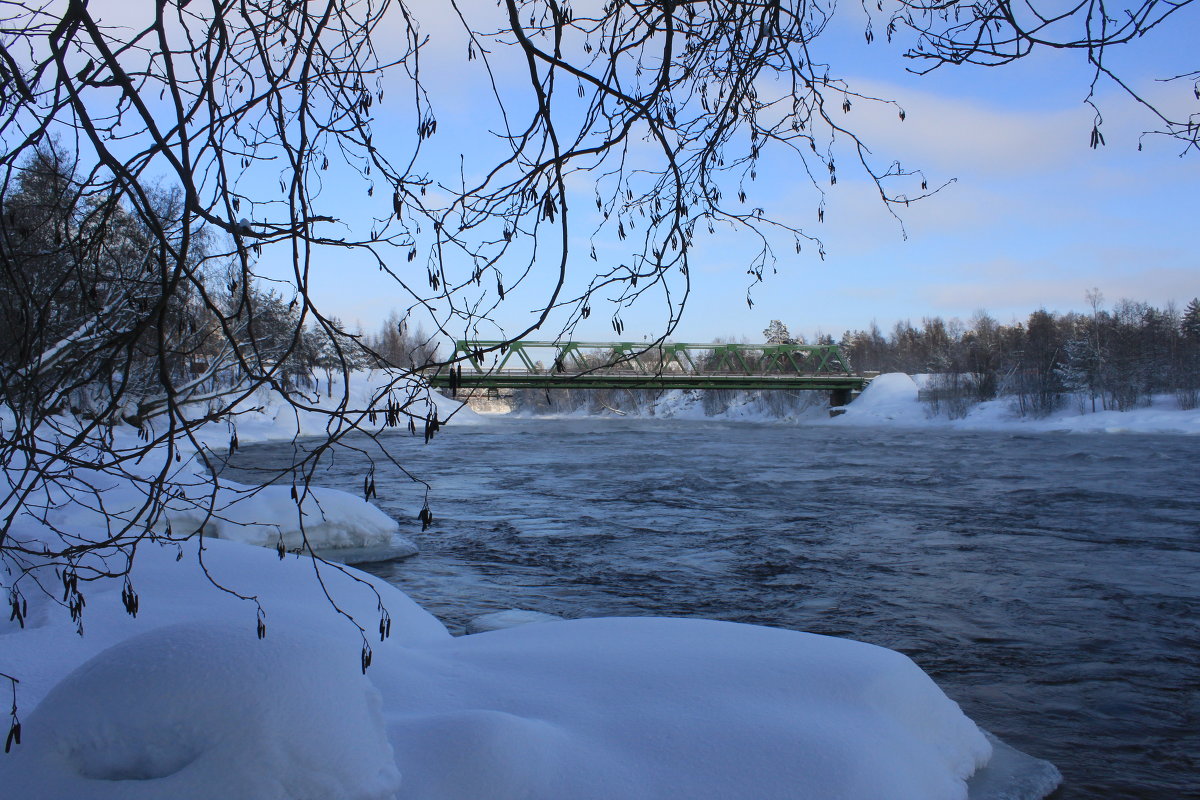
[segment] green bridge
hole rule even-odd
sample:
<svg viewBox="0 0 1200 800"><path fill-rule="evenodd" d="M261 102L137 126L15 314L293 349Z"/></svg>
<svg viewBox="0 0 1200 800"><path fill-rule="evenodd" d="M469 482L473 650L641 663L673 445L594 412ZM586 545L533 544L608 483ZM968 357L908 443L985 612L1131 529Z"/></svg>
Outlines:
<svg viewBox="0 0 1200 800"><path fill-rule="evenodd" d="M674 343L650 344L631 342L565 342L456 340L453 358L458 367L444 367L426 376L433 387L452 390L549 389L553 388L644 389L817 390L830 392L832 405L843 405L870 380L852 371L850 363L836 345Z"/></svg>

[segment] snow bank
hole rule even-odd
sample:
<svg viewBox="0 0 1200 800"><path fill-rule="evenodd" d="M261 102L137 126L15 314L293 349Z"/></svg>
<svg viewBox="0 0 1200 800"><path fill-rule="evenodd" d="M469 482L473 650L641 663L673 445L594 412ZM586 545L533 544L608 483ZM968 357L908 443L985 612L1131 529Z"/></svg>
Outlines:
<svg viewBox="0 0 1200 800"><path fill-rule="evenodd" d="M196 529L201 525L213 536L273 548L282 540L284 548L293 552L310 548L319 556L350 563L406 557L419 552L415 542L399 534L399 524L367 501L337 490L313 487L298 500L292 498L290 486L247 487L225 481L214 502L215 515L206 514L207 499L193 496L187 504L176 503L171 513L172 526ZM365 408L386 406L389 395L402 405L412 395L411 412L421 417L436 412L438 419L457 425L485 424L487 420L463 404L432 391L419 390L412 381L388 370L365 370L351 373L347 384L320 382L309 399L314 410L297 410L272 392L263 390L238 404L235 428L240 445L329 435L330 413L343 404L357 424L366 430L381 430L384 425L384 414L366 415ZM197 440L216 451L227 448L231 431L224 424L202 428Z"/></svg>
<svg viewBox="0 0 1200 800"><path fill-rule="evenodd" d="M307 552L310 548L317 555L351 563L375 559L407 557L419 551L415 543L399 534L399 524L372 504L340 490L313 487L293 499L290 486L250 487L223 481L221 487L211 494L212 508L205 498L197 498L185 504L176 501L167 515L176 534L189 534L203 529L206 535L271 548L281 547L290 552Z"/></svg>
<svg viewBox="0 0 1200 800"><path fill-rule="evenodd" d="M206 424L197 431L195 442L177 440L174 460L163 447L142 456L137 430L122 424L108 431L113 451L131 454L122 468L130 473L124 477L79 467L59 479L58 485L49 489L44 500L49 526L26 515L14 524L19 536L28 542L45 541L57 550L72 531L106 531L105 539L125 521L136 520L163 473L172 489L164 520L157 525L160 532L169 525L175 535L203 531L208 536L292 551L309 550L323 557L352 563L410 556L419 550L413 542L399 534L399 525L369 502L335 489L313 488L293 498L291 486L248 487L224 480L214 489L208 468L228 446L235 430L240 444L294 439L303 435L327 435L328 415L314 410L298 412L273 392L264 390L240 401L234 423ZM378 370L353 373L345 402L346 408L358 411L363 429L381 429L383 414L370 418L362 411L373 402L386 401L388 387L397 380L395 373ZM436 409L439 418L457 424L479 424L484 420L460 403L431 392L411 405L418 416ZM78 431L74 422L62 418L59 431L45 433L44 449L54 450L57 441ZM13 463L0 470L0 487L12 487L25 478L21 473L22 464ZM311 399L314 408L333 410L341 401L316 392ZM0 431L12 427L11 411L0 408ZM80 462L103 457L82 447L74 453ZM393 394L402 399L412 387L401 380ZM0 507L5 516L13 509Z"/></svg>
<svg viewBox="0 0 1200 800"><path fill-rule="evenodd" d="M1012 429L1017 426L1021 431L1042 432L1105 433L1175 433L1200 435L1200 409L1186 411L1180 410L1174 395L1158 395L1153 398L1150 406L1127 411L1103 410L1095 412L1085 411L1072 404L1043 418L1021 418L1017 416L1011 399L1003 399L986 402L974 407L965 418L951 423L953 427L964 429Z"/></svg>
<svg viewBox="0 0 1200 800"><path fill-rule="evenodd" d="M917 666L899 653L858 642L755 626L687 619L601 619L546 622L455 639L396 590L376 584L393 616L393 638L375 646L374 666L362 677L356 636L301 575L305 558L271 562L269 551L216 541L205 555L221 578L244 592L251 577L271 620L265 640L257 642L245 602L223 594L195 576L194 562L153 555L136 566L143 611L136 620L126 618L116 599L101 592L89 598L89 632L78 638L57 610L29 630L0 633L0 669L39 678L21 690L23 708L44 694L35 711L25 714L24 739L13 757L0 758L0 784L25 798L247 797L251 798L389 798L402 775L398 797L428 800L469 798L834 798L946 800L967 798L966 780L992 753L986 738ZM376 609L360 590L346 607L369 620ZM349 588L342 582L334 593L341 601Z"/></svg>
<svg viewBox="0 0 1200 800"><path fill-rule="evenodd" d="M418 552L415 543L399 534L399 523L363 499L335 489L311 488L293 497L291 486L251 487L224 480L214 486L204 461L195 452L181 451L178 463L165 464L162 452L153 452L126 467L130 473L124 476L78 467L39 494L38 517L18 511L12 525L12 536L29 544L42 541L56 550L81 540L101 541L119 534L123 525L134 523L133 536L146 527L140 516L157 484L155 477L163 469L170 487L163 516L156 524L156 531L178 537L203 531L206 536L291 551L310 551L335 560L348 561L404 557ZM114 431L114 448L136 453L137 438L131 430ZM23 479L19 469L0 470L0 494L9 495L16 482Z"/></svg>
<svg viewBox="0 0 1200 800"><path fill-rule="evenodd" d="M910 376L902 373L889 373L877 377L871 381L861 395L844 408L844 414L833 419L840 423L920 425L926 423L925 409L918 401L918 386Z"/></svg>
<svg viewBox="0 0 1200 800"><path fill-rule="evenodd" d="M190 504L176 504L171 513L173 526L197 528L201 525L213 536L274 548L282 540L285 550L294 551L310 548L320 556L351 563L409 556L419 551L413 541L400 535L398 524L370 503L336 489L312 488L298 500L292 498L290 486L246 487L225 481L214 505L220 513L207 515L205 498L193 498ZM436 412L439 419L457 425L483 424L487 421L465 405L433 391L418 391L413 382L387 370L367 370L351 373L348 385L319 383L310 400L314 410L297 410L271 391L259 392L238 404L235 428L240 445L329 435L330 413L343 403L363 430L381 430L384 424L383 414L366 415L366 408L386 406L389 395L401 403L415 394L410 410L420 417ZM227 447L231 431L224 425L206 426L197 438L205 445L219 451Z"/></svg>
<svg viewBox="0 0 1200 800"><path fill-rule="evenodd" d="M930 416L925 404L918 400L919 382L900 372L876 377L861 395L845 408L845 413L830 420L831 425L894 425L908 427L935 427L965 430L1020 430L1026 432L1127 433L1171 433L1200 434L1200 410L1180 410L1174 396L1156 396L1149 407L1120 412L1114 411L1085 412L1076 404L1069 403L1063 409L1041 418L1018 416L1013 398L1002 398L973 406L964 418L956 420ZM918 379L926 379L930 376L914 376Z"/></svg>
<svg viewBox="0 0 1200 800"><path fill-rule="evenodd" d="M1064 408L1044 418L1021 417L1014 407L1014 398L1006 397L976 405L961 419L951 420L943 416L932 416L927 405L918 399L918 392L936 376L890 373L876 377L859 397L843 408L839 416L830 419L822 391L812 393L818 400L809 404L776 405L754 393L736 393L720 413L707 414L701 391L670 390L662 393L647 405L619 409L622 416L682 419L811 424L918 427L970 430L1017 430L1028 432L1131 433L1179 433L1200 435L1200 410L1180 410L1176 399L1170 395L1154 396L1150 406L1123 412L1114 411L1086 412L1071 398ZM523 412L517 415L556 418L609 416L609 412L590 414L583 408L563 414L534 414Z"/></svg>
<svg viewBox="0 0 1200 800"><path fill-rule="evenodd" d="M96 655L59 683L27 719L28 741L2 763L5 791L14 797L77 798L100 800L247 798L259 800L386 800L400 788L400 775L384 730L379 691L357 671L353 656L334 642L293 631L257 643L240 625L183 623L159 628L121 642Z"/></svg>
<svg viewBox="0 0 1200 800"><path fill-rule="evenodd" d="M777 629L701 620L640 618L579 620L530 625L455 639L415 650L401 669L373 676L388 700L385 715L405 781L405 797L440 799L475 797L502 798L841 798L930 800L967 797L966 780L992 752L983 735L910 659L892 651L856 642Z"/></svg>
<svg viewBox="0 0 1200 800"><path fill-rule="evenodd" d="M288 441L298 437L327 436L330 423L329 413L344 405L352 419L365 430L381 430L385 424L383 414L376 414L373 420L366 412L369 407L386 408L388 396L400 404L412 403L408 407L413 414L423 418L436 410L439 421L451 420L454 425L486 424L486 418L476 413L464 404L431 390L427 394L412 381L389 370L362 370L350 374L348 384L343 385L336 375L331 387L325 380L318 381L318 387L303 393L310 410L297 409L286 403L275 393L265 389L246 398L238 404L236 428L240 443ZM210 435L203 441L216 448L227 446L229 434L223 426L211 426Z"/></svg>

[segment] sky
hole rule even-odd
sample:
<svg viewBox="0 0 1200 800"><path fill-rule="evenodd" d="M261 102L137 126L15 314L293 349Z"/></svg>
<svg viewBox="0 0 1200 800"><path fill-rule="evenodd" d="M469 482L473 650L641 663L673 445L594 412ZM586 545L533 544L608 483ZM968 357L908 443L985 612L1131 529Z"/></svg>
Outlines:
<svg viewBox="0 0 1200 800"><path fill-rule="evenodd" d="M941 193L901 211L902 224L889 216L865 177L843 167L840 183L828 191L824 224L816 225L813 192L786 164L761 170L757 190L776 200L770 210L822 237L826 257L780 251L778 271L752 290L753 309L746 303L748 250L737 238L707 242L692 252L692 295L673 338L680 341L710 341L718 337L756 340L771 319L783 320L795 334L839 333L877 323L886 331L897 321L933 316L966 320L981 309L1006 323L1041 308L1063 312L1088 308L1085 293L1098 288L1108 305L1122 298L1181 305L1200 293L1200 258L1193 239L1200 213L1200 160L1195 154L1180 158L1181 145L1151 136L1138 152L1139 134L1154 122L1110 86L1099 87L1106 146L1089 148L1093 112L1084 104L1090 78L1080 53L1050 53L1000 68L945 68L923 77L908 73L902 47L862 38L862 9L843 7L821 53L856 89L897 100L907 113L902 123L892 109L874 110L860 103L846 116L885 164L892 160L923 169L932 185L954 179ZM1190 9L1156 37L1149 37L1119 54L1121 69L1134 83L1175 104L1193 101L1191 83L1155 84L1152 79L1184 72L1200 26L1200 15ZM388 291L362 293L355 283L339 281L326 300L343 319L360 321L367 330L388 311ZM439 128L470 132L472 117L485 102L449 83L438 86ZM626 339L654 338L662 331L664 313L659 303L623 311ZM597 315L580 327L576 338L614 339L608 316ZM499 315L514 328L528 318L523 308ZM452 134L447 146L463 148L467 134Z"/></svg>
<svg viewBox="0 0 1200 800"><path fill-rule="evenodd" d="M921 77L906 72L905 41L865 43L863 9L846 3L814 47L813 60L824 60L858 91L895 100L907 112L902 123L893 108L857 103L844 119L871 147L875 162L922 169L931 185L948 184L939 193L890 216L864 174L842 165L837 186L827 187L824 222L816 220L818 198L791 161L766 162L759 171L754 202L823 241L824 259L813 248L778 250L777 272L753 288L746 272L751 253L742 238L719 234L699 242L691 254L691 296L673 337L676 341L757 340L773 318L806 337L878 325L886 331L902 319L918 324L926 316L967 319L982 309L1006 323L1040 308L1061 312L1087 309L1086 292L1098 288L1108 306L1122 298L1181 306L1200 293L1200 259L1193 241L1200 210L1200 153L1180 157L1181 144L1151 136L1138 152L1139 134L1155 122L1109 84L1097 88L1106 146L1089 148L1093 112L1084 104L1090 78L1082 53L1050 51L1001 68L949 67ZM423 69L440 126L428 149L440 166L486 162L495 122L484 86L467 76L459 25L444 6L422 5L419 15L430 40ZM1190 6L1154 34L1108 56L1124 77L1162 103L1197 111L1191 82L1159 83L1155 79L1196 69L1188 60L1200 31L1199 10ZM368 261L340 255L316 266L312 287L322 310L373 331L390 312L412 303ZM514 333L526 325L550 289L540 268L509 294L495 316L501 327L486 333ZM621 249L612 231L589 241L596 215L578 214L571 277L577 284ZM322 198L343 219L360 221L389 214L390 192L380 190L369 200L358 183L352 188L329 185ZM377 141L405 153L415 124L402 103L381 103L376 120ZM654 339L665 331L664 305L651 300L621 311L625 340ZM576 330L576 339L614 339L610 312L598 312ZM496 77L501 92L527 92L517 73L500 69ZM392 265L421 285L424 265ZM470 13L494 13L494 3L465 1ZM267 253L262 271L287 270ZM544 333L551 339L558 329L554 319ZM593 243L600 261L585 257ZM590 187L580 184L580 197L590 198Z"/></svg>

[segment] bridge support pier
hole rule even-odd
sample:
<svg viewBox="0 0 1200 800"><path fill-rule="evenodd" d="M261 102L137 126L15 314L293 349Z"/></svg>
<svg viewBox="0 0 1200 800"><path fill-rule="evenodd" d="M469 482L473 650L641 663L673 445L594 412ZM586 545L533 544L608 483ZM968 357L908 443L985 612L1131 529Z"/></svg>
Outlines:
<svg viewBox="0 0 1200 800"><path fill-rule="evenodd" d="M849 404L852 398L852 390L849 388L836 388L830 390L830 407L833 408L841 407Z"/></svg>

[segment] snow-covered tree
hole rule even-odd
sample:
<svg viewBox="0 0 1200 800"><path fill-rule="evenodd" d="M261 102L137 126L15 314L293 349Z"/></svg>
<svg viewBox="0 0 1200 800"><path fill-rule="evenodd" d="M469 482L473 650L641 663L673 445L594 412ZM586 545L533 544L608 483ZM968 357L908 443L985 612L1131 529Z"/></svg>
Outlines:
<svg viewBox="0 0 1200 800"><path fill-rule="evenodd" d="M763 332L764 342L770 344L794 344L798 342L791 335L786 325L779 320L771 320L768 326Z"/></svg>

